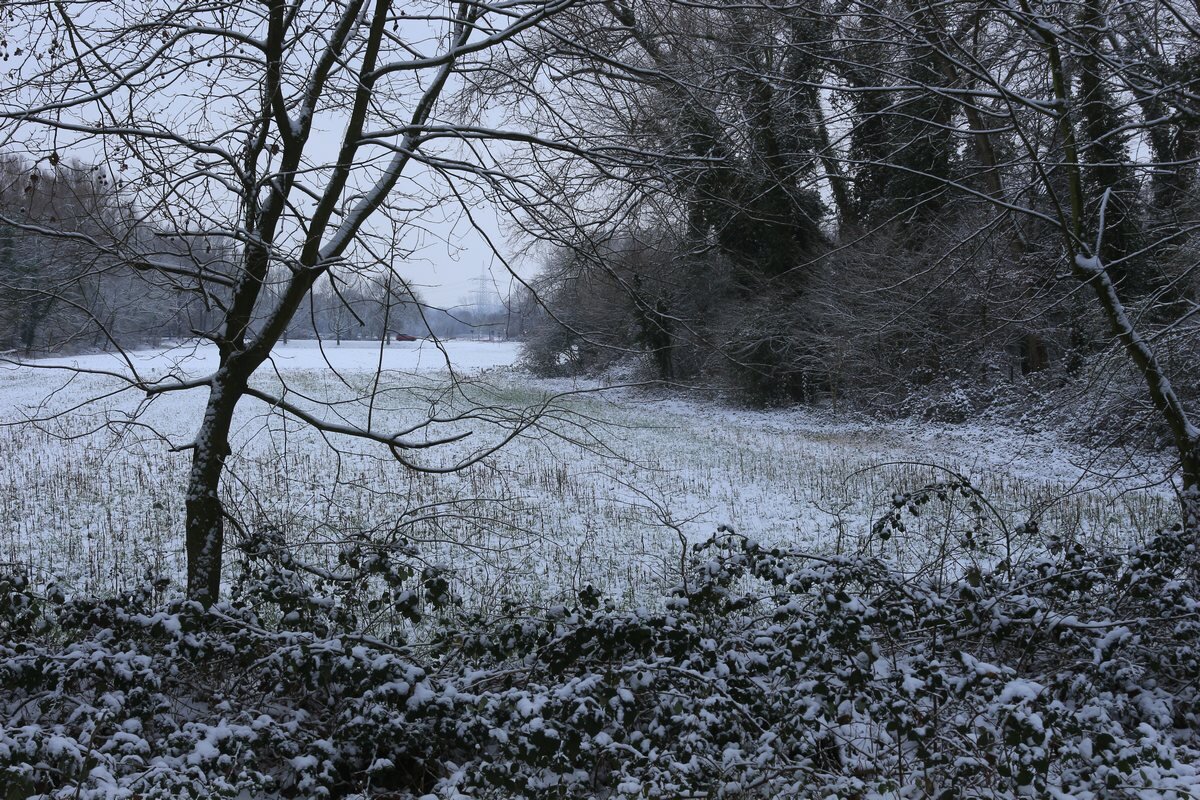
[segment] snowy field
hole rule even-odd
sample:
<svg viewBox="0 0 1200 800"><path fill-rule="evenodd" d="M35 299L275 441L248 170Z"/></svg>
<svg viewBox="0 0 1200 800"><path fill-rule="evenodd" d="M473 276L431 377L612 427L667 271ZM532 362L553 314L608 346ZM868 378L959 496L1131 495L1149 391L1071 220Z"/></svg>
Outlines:
<svg viewBox="0 0 1200 800"><path fill-rule="evenodd" d="M294 341L278 347L272 352L271 361L279 371L289 372L318 369L333 369L352 373L372 372L382 365L383 370L414 371L474 370L510 365L518 355L518 343L457 340L439 342L420 340L413 342L393 342L381 347L380 342L348 341L338 345L330 341ZM163 374L169 372L187 375L201 375L211 372L217 365L216 347L186 343L160 349L132 352L128 358L114 354L102 354L37 360L31 363L43 368L78 368L126 373L135 368L139 373Z"/></svg>
<svg viewBox="0 0 1200 800"><path fill-rule="evenodd" d="M369 443L320 436L256 400L244 400L235 423L234 451L224 490L243 527L273 526L320 558L350 530L419 542L430 559L453 566L469 596L489 600L506 594L541 602L591 583L634 601L642 588L675 578L684 542L698 541L723 524L764 541L796 544L826 553L873 546L890 558L915 561L954 546L968 530L982 526L980 558L1003 557L1005 530L1033 518L1045 533L1115 539L1148 532L1169 519L1174 500L1154 469L1109 453L1100 458L1048 437L985 425L948 426L836 421L802 410L751 411L633 388L534 380L513 367L515 344L451 341L440 344L294 343L279 348L255 385L317 411L317 400L335 401L325 417L394 431L432 415L444 420L417 436L471 433L465 440L415 456L427 467L443 468L490 449L519 427L515 440L461 472L443 475L411 472ZM183 503L189 455L176 449L192 438L206 398L203 390L166 394L147 404L138 392L115 392L130 369L156 381L204 374L216 364L213 350L183 347L136 354L128 363L107 355L60 359L0 367L0 371L0 562L23 564L78 588L115 590L147 576L181 576ZM969 475L995 508L932 504L901 541L868 542L869 525L890 507L893 495L946 477L945 468ZM541 411L536 427L520 427Z"/></svg>

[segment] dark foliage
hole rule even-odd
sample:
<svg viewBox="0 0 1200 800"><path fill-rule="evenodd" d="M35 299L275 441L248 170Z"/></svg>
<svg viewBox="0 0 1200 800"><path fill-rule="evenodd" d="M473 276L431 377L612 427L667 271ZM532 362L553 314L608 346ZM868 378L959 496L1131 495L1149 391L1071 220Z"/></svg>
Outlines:
<svg viewBox="0 0 1200 800"><path fill-rule="evenodd" d="M240 579L228 602L211 606L161 600L162 584L111 599L70 598L11 574L0 581L0 776L8 797L153 797L320 796L679 797L701 789L716 797L1146 797L1183 797L1200 782L1196 733L1200 723L1200 589L1193 538L1171 530L1124 554L1040 534L1033 525L1006 532L982 523L938 558L939 569L896 570L880 557L889 548L908 546L905 520L942 501L968 503L986 518L986 501L963 479L956 478L899 495L858 557L824 557L759 545L725 530L693 551L685 580L651 608L628 609L585 589L571 607L508 610L487 618L457 612L446 576L422 568L416 551L356 543L328 570L300 564L267 535L245 546Z"/></svg>

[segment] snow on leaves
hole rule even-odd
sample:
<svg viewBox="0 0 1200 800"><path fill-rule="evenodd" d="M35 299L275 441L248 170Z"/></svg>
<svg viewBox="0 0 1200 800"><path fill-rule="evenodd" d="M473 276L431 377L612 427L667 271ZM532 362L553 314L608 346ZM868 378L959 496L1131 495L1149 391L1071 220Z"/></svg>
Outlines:
<svg viewBox="0 0 1200 800"><path fill-rule="evenodd" d="M416 550L353 542L333 569L305 566L266 533L243 547L244 565L231 601L211 607L158 601L162 586L106 600L69 599L12 575L0 582L0 779L20 796L71 797L277 796L498 797L883 797L1185 797L1200 784L1195 731L1200 724L1198 588L1194 548L1180 532L1164 532L1132 552L1117 554L1043 537L1042 555L941 580L897 570L870 556L824 558L761 545L725 531L694 551L687 580L654 608L623 608L587 589L570 608L515 609L487 618L456 609L445 577L422 567ZM897 500L896 509L922 505L920 492ZM925 493L964 491L948 484Z"/></svg>

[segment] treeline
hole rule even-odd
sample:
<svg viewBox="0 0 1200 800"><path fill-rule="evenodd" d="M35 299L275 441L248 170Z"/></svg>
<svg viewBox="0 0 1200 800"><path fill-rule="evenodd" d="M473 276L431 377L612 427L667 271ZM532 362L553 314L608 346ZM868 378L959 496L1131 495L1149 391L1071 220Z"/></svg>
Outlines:
<svg viewBox="0 0 1200 800"><path fill-rule="evenodd" d="M432 324L440 333L450 335L450 331L468 330L469 325L437 310L422 308L420 301L400 280L393 283L389 275L380 276L366 275L342 279L334 276L310 295L304 309L298 314L285 334L285 338L313 339L320 338L339 346L343 341L391 341L395 335L428 335L427 319L437 320Z"/></svg>
<svg viewBox="0 0 1200 800"><path fill-rule="evenodd" d="M0 353L23 357L51 353L91 351L157 345L164 341L209 336L219 323L221 310L239 273L239 243L210 233L189 235L187 225L162 227L160 211L139 209L121 179L106 168L57 161L34 166L14 157L0 157ZM426 304L415 290L386 266L349 270L344 274L333 272L315 288L285 337L341 341L391 341L396 335L507 339L520 337L537 310L527 293L508 303L441 308ZM266 291L277 292L280 285L271 280Z"/></svg>
<svg viewBox="0 0 1200 800"><path fill-rule="evenodd" d="M535 299L525 292L505 300L483 303L464 301L451 307L440 307L422 300L419 294L388 269L354 275L345 279L335 276L315 291L287 331L287 338L313 339L318 338L339 344L343 341L390 341L397 336L449 338L471 338L505 341L523 338L533 321L540 318Z"/></svg>
<svg viewBox="0 0 1200 800"><path fill-rule="evenodd" d="M602 165L590 174L590 192L633 199L626 214L599 219L589 237L554 238L560 217L531 215L555 246L539 288L552 313L529 347L528 361L543 373L598 370L633 351L664 381L722 380L758 401L846 401L898 409L918 396L989 392L1033 374L1058 382L1082 375L1111 345L1111 328L1071 259L1094 250L1126 307L1184 376L1197 354L1196 162L1200 152L1200 43L1193 11L1168 2L1107 3L1097 0L993 8L969 1L787 4L641 0L605 4L601 35L572 35L597 24L584 16L557 20L555 67L563 74L590 76L588 81L561 81L550 106L605 109L569 120L547 110L541 121L612 152L635 153L640 164L613 181ZM574 167L542 175L565 190L582 182Z"/></svg>
<svg viewBox="0 0 1200 800"><path fill-rule="evenodd" d="M105 349L117 343L136 343L176 333L188 323L189 304L180 302L163 282L126 262L116 254L122 245L138 238L150 245L149 229L139 224L133 209L121 200L120 185L103 169L60 163L33 167L16 158L0 158L0 352L24 354L65 349Z"/></svg>

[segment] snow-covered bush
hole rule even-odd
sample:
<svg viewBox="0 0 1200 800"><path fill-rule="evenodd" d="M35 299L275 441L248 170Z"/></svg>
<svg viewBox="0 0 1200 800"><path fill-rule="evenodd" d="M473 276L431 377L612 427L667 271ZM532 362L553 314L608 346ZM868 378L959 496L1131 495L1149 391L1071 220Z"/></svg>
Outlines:
<svg viewBox="0 0 1200 800"><path fill-rule="evenodd" d="M444 575L421 568L417 552L358 543L344 551L337 568L311 568L288 556L269 535L246 546L244 572L229 602L212 607L154 601L160 587L108 600L70 598L12 575L0 582L0 779L8 797L231 797L240 796L517 797L1186 797L1199 786L1200 588L1192 539L1171 530L1128 553L1102 552L1040 535L1031 526L1013 534L1042 542L1041 555L1017 560L963 559L958 571L899 571L875 556L825 557L759 545L726 530L693 551L686 579L654 608L623 608L587 590L568 608L514 609L487 619L456 610ZM903 537L905 516L969 486L949 483L897 496L894 510L874 529L877 537Z"/></svg>

